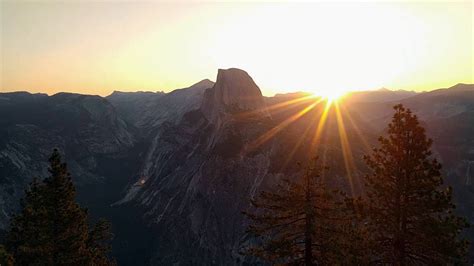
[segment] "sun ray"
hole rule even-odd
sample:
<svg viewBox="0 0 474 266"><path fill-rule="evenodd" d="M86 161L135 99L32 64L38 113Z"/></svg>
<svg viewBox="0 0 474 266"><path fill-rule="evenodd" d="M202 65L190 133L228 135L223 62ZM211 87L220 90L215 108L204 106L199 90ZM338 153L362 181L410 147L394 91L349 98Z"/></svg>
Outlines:
<svg viewBox="0 0 474 266"><path fill-rule="evenodd" d="M353 197L355 194L354 182L354 178L352 174L353 170L355 170L355 166L352 153L347 136L347 134L342 116L340 110L338 103L337 102L333 105L335 106L336 118L341 146L343 155L344 163L346 169L347 175Z"/></svg>
<svg viewBox="0 0 474 266"><path fill-rule="evenodd" d="M282 170L286 168L286 167L293 157L296 152L303 142L313 126L315 122L315 120L310 120L313 122L308 123L308 125L302 135L298 140L295 146L288 155L287 159L285 161L282 165L280 169Z"/></svg>
<svg viewBox="0 0 474 266"><path fill-rule="evenodd" d="M255 140L255 141L248 145L247 150L252 150L258 147L266 142L278 133L289 125L297 120L305 114L314 108L320 101L321 100L318 100L313 103L297 113L288 118L281 123L270 130Z"/></svg>
<svg viewBox="0 0 474 266"><path fill-rule="evenodd" d="M275 104L265 107L266 112L277 111L284 111L291 107L296 107L306 103L304 102L313 99L314 99L318 96L311 95L307 95L307 96L300 97L286 101ZM261 111L263 110L259 109L258 110L254 110L240 113L237 115L240 117L246 117L254 115L263 112Z"/></svg>
<svg viewBox="0 0 474 266"><path fill-rule="evenodd" d="M321 159L322 163L321 165L324 167L325 167L329 166L327 164L327 146L323 148L322 157ZM326 173L327 171L325 170L323 171L322 172L322 179L325 183L327 178ZM327 134L325 134L325 135L327 139Z"/></svg>
<svg viewBox="0 0 474 266"><path fill-rule="evenodd" d="M315 155L317 153L317 149L320 143L320 139L321 133L325 125L328 115L329 112L331 108L331 103L330 101L326 99L326 104L324 109L320 117L317 128L316 129L315 134L312 140L310 148L311 155Z"/></svg>
<svg viewBox="0 0 474 266"><path fill-rule="evenodd" d="M365 152L369 153L372 149L367 140L362 133L359 127L354 121L349 111L348 113L346 109L343 105L341 108L342 109L343 109L346 116L351 124L352 128L354 128L360 140L361 140L365 150Z"/></svg>

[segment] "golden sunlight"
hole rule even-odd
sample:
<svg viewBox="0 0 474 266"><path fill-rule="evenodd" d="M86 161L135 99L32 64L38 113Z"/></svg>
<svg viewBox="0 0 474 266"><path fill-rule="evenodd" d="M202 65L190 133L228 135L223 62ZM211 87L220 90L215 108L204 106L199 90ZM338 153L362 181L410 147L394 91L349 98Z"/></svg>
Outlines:
<svg viewBox="0 0 474 266"><path fill-rule="evenodd" d="M340 90L325 90L323 91L315 92L314 95L322 97L322 98L327 100L327 104L331 104L335 101L336 101L347 93L346 91Z"/></svg>
<svg viewBox="0 0 474 266"><path fill-rule="evenodd" d="M171 1L41 0L0 0L0 232L0 265L47 265L74 261L81 265L274 265L474 265L474 231L465 231L474 221L474 8L474 1L376 0L249 1L222 0L215 2L188 0Z"/></svg>
<svg viewBox="0 0 474 266"><path fill-rule="evenodd" d="M348 90L364 90L384 87L419 91L448 86L459 82L472 83L472 26L472 5L467 2L437 4L400 2L386 3L332 3L328 2L306 3L234 3L208 4L120 3L111 4L95 2L79 5L58 2L46 4L3 2L1 4L2 15L1 52L2 57L0 86L4 91L27 90L33 92L48 92L69 91L105 95L115 90L132 91L136 90L167 91L188 86L204 78L212 77L216 69L235 67L251 72L264 95L297 91L307 91L334 100Z"/></svg>

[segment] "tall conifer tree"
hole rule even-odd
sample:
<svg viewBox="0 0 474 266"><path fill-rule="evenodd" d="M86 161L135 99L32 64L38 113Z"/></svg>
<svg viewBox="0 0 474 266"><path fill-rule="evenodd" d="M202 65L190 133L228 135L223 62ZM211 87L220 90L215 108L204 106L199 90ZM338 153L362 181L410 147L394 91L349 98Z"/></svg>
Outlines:
<svg viewBox="0 0 474 266"><path fill-rule="evenodd" d="M0 265L11 266L15 265L14 264L14 260L12 255L8 253L3 245L0 245Z"/></svg>
<svg viewBox="0 0 474 266"><path fill-rule="evenodd" d="M13 256L17 265L108 265L106 254L108 248L100 248L109 236L103 230L108 230L108 226L100 223L90 232L88 231L87 216L87 211L79 206L75 201L75 189L65 163L61 162L59 151L55 149L49 159L50 165L49 170L50 176L46 178L40 183L35 179L25 192L25 196L21 203L22 211L12 219L10 230L7 235L6 247Z"/></svg>
<svg viewBox="0 0 474 266"><path fill-rule="evenodd" d="M110 222L104 219L100 219L89 232L87 243L86 243L89 250L89 260L92 261L95 266L99 266L106 265L115 264L114 260L111 261L107 256L111 250L110 239L114 238L113 237L110 227L111 227Z"/></svg>
<svg viewBox="0 0 474 266"><path fill-rule="evenodd" d="M315 158L300 179L296 181L285 179L278 185L276 192L263 191L256 200L251 200L252 205L257 209L252 213L244 212L251 222L248 228L248 232L257 239L254 245L246 249L245 253L276 264L280 263L294 265L328 265L338 262L342 257L340 246L338 241L341 240L337 225L338 217L338 208L336 200L339 194L329 189L321 175L324 168L318 164Z"/></svg>
<svg viewBox="0 0 474 266"><path fill-rule="evenodd" d="M373 150L372 154L365 158L372 173L366 176L366 184L368 205L367 214L369 230L375 242L374 249L377 261L384 264L399 265L425 264L430 265L445 265L460 259L466 252L467 242L459 239L460 232L467 226L466 220L455 215L451 188L443 186L443 180L441 172L441 164L433 158L430 149L433 141L426 137L424 128L419 124L417 117L401 105L394 106L395 113L388 127L388 137L379 137L380 147Z"/></svg>

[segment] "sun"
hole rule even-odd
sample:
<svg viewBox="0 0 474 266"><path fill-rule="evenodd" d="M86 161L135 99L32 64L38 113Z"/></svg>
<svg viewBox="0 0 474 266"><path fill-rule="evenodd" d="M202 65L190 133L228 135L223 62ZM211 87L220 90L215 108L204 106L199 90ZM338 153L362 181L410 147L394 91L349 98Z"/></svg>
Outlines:
<svg viewBox="0 0 474 266"><path fill-rule="evenodd" d="M335 89L329 89L325 90L320 90L312 92L312 94L318 97L321 97L325 99L330 103L338 100L347 93L347 91Z"/></svg>
<svg viewBox="0 0 474 266"><path fill-rule="evenodd" d="M345 94L342 92L336 91L333 91L329 92L322 96L324 97L330 102L336 101Z"/></svg>

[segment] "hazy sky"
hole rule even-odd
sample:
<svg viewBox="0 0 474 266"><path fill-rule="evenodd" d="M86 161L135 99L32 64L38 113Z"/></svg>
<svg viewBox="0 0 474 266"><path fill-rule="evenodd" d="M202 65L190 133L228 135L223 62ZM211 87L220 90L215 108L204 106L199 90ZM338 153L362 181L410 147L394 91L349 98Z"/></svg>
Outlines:
<svg viewBox="0 0 474 266"><path fill-rule="evenodd" d="M302 90L309 91L369 89L384 87L395 89L424 90L450 86L460 82L473 83L474 66L473 2L407 2L376 3L348 2L344 3L324 2L299 4L277 3L191 3L84 1L63 1L9 2L0 0L1 18L0 91L24 90L51 94L61 91L106 95L114 90L133 91L139 90L166 91L188 86L204 78L215 79L218 68L238 67L248 71L266 95L282 92Z"/></svg>

